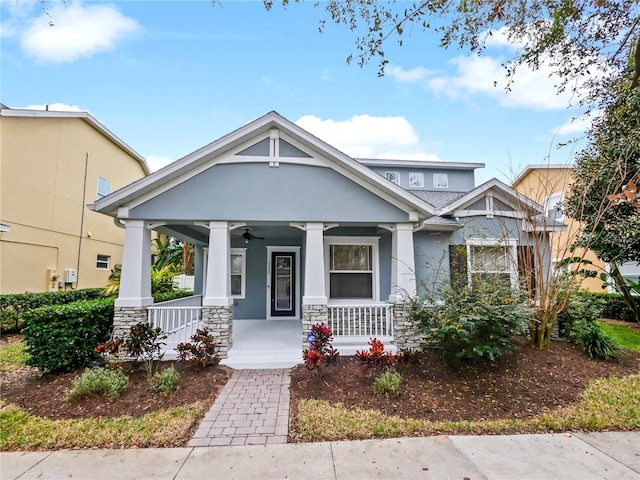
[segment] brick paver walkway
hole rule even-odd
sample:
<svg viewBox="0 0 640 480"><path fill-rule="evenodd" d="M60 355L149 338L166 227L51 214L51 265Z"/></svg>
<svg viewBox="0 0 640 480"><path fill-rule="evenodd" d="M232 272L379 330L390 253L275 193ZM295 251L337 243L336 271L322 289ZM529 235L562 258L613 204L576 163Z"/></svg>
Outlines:
<svg viewBox="0 0 640 480"><path fill-rule="evenodd" d="M272 369L256 370L248 369L235 371L217 398L188 445L193 447L204 446L239 445L286 443L288 432L290 389L290 369Z"/></svg>

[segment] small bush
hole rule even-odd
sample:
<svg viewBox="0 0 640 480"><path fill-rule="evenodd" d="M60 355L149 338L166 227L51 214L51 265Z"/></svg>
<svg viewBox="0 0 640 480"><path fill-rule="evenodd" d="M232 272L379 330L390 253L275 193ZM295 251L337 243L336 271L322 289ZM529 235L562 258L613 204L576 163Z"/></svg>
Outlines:
<svg viewBox="0 0 640 480"><path fill-rule="evenodd" d="M374 379L373 390L375 395L386 394L400 395L400 386L403 376L392 368L386 367L380 375Z"/></svg>
<svg viewBox="0 0 640 480"><path fill-rule="evenodd" d="M332 337L332 331L323 323L313 325L307 337L309 348L303 352L303 357L307 370L315 370L319 371L323 361L327 365L336 361L339 354L335 348L331 345Z"/></svg>
<svg viewBox="0 0 640 480"><path fill-rule="evenodd" d="M614 358L617 356L621 349L610 335L600 328L598 324L596 323L583 330L580 334L579 339L582 344L585 351L590 358L595 358L605 360L609 360Z"/></svg>
<svg viewBox="0 0 640 480"><path fill-rule="evenodd" d="M120 395L128 388L129 380L127 376L119 369L112 370L101 368L97 368L91 369L87 368L84 373L73 380L73 388L67 393L69 401L77 401L91 396L112 397Z"/></svg>
<svg viewBox="0 0 640 480"><path fill-rule="evenodd" d="M173 366L171 366L161 370L160 372L156 372L148 381L149 386L151 393L157 393L168 394L179 389L178 383L181 375L175 370Z"/></svg>
<svg viewBox="0 0 640 480"><path fill-rule="evenodd" d="M615 293L606 293L584 292L580 294L585 297L597 298L602 304L601 318L614 319L631 322L637 322L633 314L624 301L623 297L619 294ZM640 297L636 297L635 301L640 307Z"/></svg>
<svg viewBox="0 0 640 480"><path fill-rule="evenodd" d="M370 346L369 350L362 351L358 350L356 352L356 357L365 364L365 373L370 368L375 368L379 369L386 367L393 366L395 358L391 353L385 350L385 346L380 340L373 338L368 343Z"/></svg>
<svg viewBox="0 0 640 480"><path fill-rule="evenodd" d="M27 324L23 331L29 357L27 364L37 368L42 371L70 371L96 358L94 349L97 344L109 338L113 323L114 303L113 299L101 299L74 302L64 305L49 306L35 309L24 314Z"/></svg>
<svg viewBox="0 0 640 480"><path fill-rule="evenodd" d="M514 342L514 336L523 333L523 327L531 320L532 312L522 291L514 290L496 283L478 281L469 287L453 288L446 286L431 298L421 298L414 300L410 306L410 318L420 329L429 343L443 349L445 362L451 367L458 368L464 359L474 359L485 356L493 361L508 352L516 350L517 346Z"/></svg>
<svg viewBox="0 0 640 480"><path fill-rule="evenodd" d="M566 308L558 317L559 330L561 335L571 341L578 341L581 334L584 330L589 328L601 318L604 300L601 296L592 295L585 291L575 290L570 296Z"/></svg>
<svg viewBox="0 0 640 480"><path fill-rule="evenodd" d="M175 350L178 352L178 357L179 361L188 361L194 369L204 368L209 365L217 365L220 359L217 353L217 343L207 327L201 329L197 329L195 333L191 338L192 342L184 343L180 343Z"/></svg>

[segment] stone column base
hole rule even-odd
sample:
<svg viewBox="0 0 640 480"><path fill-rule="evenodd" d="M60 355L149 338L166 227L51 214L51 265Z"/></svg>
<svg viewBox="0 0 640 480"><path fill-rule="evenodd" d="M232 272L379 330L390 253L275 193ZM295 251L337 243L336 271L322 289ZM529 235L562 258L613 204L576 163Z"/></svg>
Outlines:
<svg viewBox="0 0 640 480"><path fill-rule="evenodd" d="M409 304L402 302L394 304L393 309L394 334L395 344L398 350L407 349L420 350L421 348L423 337L418 331L416 327L409 317Z"/></svg>
<svg viewBox="0 0 640 480"><path fill-rule="evenodd" d="M302 304L302 342L303 350L306 350L309 346L307 341L307 337L311 329L314 324L327 323L328 319L328 309L327 305L312 305Z"/></svg>
<svg viewBox="0 0 640 480"><path fill-rule="evenodd" d="M232 330L233 308L232 304L227 306L202 306L202 316L203 326L208 328L217 343L219 357L223 359L228 357L228 352L232 345Z"/></svg>

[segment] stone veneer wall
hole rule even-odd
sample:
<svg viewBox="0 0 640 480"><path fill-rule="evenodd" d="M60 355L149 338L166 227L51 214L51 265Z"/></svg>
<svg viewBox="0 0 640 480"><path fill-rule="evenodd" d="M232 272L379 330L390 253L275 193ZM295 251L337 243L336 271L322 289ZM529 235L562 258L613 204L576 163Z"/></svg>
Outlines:
<svg viewBox="0 0 640 480"><path fill-rule="evenodd" d="M114 307L113 330L113 335L122 338L126 338L130 332L130 327L138 323L147 322L148 316L146 307Z"/></svg>
<svg viewBox="0 0 640 480"><path fill-rule="evenodd" d="M208 327L210 332L214 337L218 347L218 354L221 359L228 358L228 352L232 345L232 329L233 306L202 306L202 318L203 326Z"/></svg>
<svg viewBox="0 0 640 480"><path fill-rule="evenodd" d="M396 303L393 307L394 334L395 344L398 349L421 349L422 337L418 332L415 326L409 318L409 305L406 303Z"/></svg>
<svg viewBox="0 0 640 480"><path fill-rule="evenodd" d="M312 305L302 304L302 346L304 351L310 346L307 342L307 336L311 329L312 325L317 324L324 323L326 324L328 320L328 309L327 305Z"/></svg>

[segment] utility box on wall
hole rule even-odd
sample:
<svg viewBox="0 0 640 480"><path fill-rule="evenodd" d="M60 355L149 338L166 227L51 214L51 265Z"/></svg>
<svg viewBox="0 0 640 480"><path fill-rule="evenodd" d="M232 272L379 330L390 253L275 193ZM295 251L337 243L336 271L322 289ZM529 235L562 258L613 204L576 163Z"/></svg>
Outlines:
<svg viewBox="0 0 640 480"><path fill-rule="evenodd" d="M77 283L78 273L77 275L77 270L73 269L65 269L64 274L64 283L66 284Z"/></svg>
<svg viewBox="0 0 640 480"><path fill-rule="evenodd" d="M52 292L58 291L58 282L59 276L57 273L56 269L47 269L46 273L47 291Z"/></svg>

